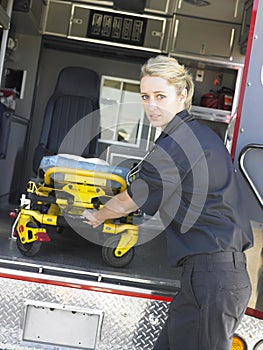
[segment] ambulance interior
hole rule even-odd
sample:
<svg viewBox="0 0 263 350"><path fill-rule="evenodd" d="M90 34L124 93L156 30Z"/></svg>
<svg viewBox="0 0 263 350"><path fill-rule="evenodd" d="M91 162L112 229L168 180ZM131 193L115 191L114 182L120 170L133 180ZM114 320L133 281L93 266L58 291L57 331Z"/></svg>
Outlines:
<svg viewBox="0 0 263 350"><path fill-rule="evenodd" d="M187 66L193 77L195 85L192 113L198 120L209 125L222 139L230 151L237 108L244 58L240 45L243 23L244 1L240 1L236 19L224 17L224 11L219 14L218 24L233 35L231 51L222 52L216 47L207 52L197 52L193 45L193 52L186 52L183 38L188 38L189 34L185 29L192 23L205 29L211 23L211 14L215 15L213 0L210 9L185 1L180 9L177 1L166 1L166 8L160 8L160 2L148 0L144 4L142 25L148 20L148 28L156 23L165 29L161 36L170 37L170 42L157 49L155 40L161 40L157 31L148 43L147 31L143 43L126 45L94 38L91 31L83 35L77 20L73 20L69 35L63 32L70 11L84 23L87 15L94 16L108 11L113 14L121 6L125 19L136 16L134 9L124 10L124 2L114 1L115 9L110 1L103 2L97 1L50 1L48 9L45 1L31 1L28 9L22 10L17 0L12 14L12 25L9 31L9 45L7 49L1 86L3 90L16 88L17 95L0 119L0 143L1 165L0 202L1 214L0 254L1 260L13 263L16 268L37 269L40 265L51 271L59 269L61 273L70 274L92 271L125 278L129 276L168 288L179 286L180 269L170 268L167 263L165 234L161 230L159 220L146 218L146 224L141 225L139 234L146 243L136 245L134 259L127 266L117 269L104 263L101 256L101 246L82 237L70 228L65 228L62 233L54 232L51 241L43 245L38 254L32 257L25 257L20 254L11 233L13 223L8 216L8 212L19 204L21 194L25 191L28 180L36 176L40 160L36 161L36 148L39 152L49 137L47 131L51 130L51 141L64 141L51 146L51 154L62 153L99 158L112 166L130 168L144 157L158 133L149 124L142 109L139 92L140 67L148 58L159 53L170 54ZM64 93L71 101L72 110L57 108L58 120L52 127L51 106L58 94L60 98ZM80 72L78 80L59 83L60 73L67 69ZM96 76L95 88L87 92L87 86L79 80L84 71ZM91 114L92 124L83 129L77 112L79 108L85 114ZM83 101L84 90L92 99L93 109L87 109L87 102ZM92 137L93 148L83 153L83 144ZM68 132L74 124L79 137L70 139ZM64 13L60 24L56 19L57 13ZM70 125L70 119L69 114L74 116ZM94 113L99 105L99 113ZM73 99L78 105L74 108ZM7 97L0 102L6 103ZM89 136L87 129L92 130ZM3 9L6 3L2 1Z"/></svg>

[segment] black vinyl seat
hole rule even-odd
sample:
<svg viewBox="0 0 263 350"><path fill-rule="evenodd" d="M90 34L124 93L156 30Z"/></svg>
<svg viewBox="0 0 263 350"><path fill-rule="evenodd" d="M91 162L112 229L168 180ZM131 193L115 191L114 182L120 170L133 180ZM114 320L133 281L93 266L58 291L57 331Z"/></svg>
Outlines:
<svg viewBox="0 0 263 350"><path fill-rule="evenodd" d="M100 78L96 72L87 68L81 67L65 67L60 71L54 92L47 103L42 128L39 144L35 150L33 162L33 169L36 174L43 155L50 155L60 153L68 153L78 155L85 157L98 157L98 142L100 126L99 100L100 84Z"/></svg>

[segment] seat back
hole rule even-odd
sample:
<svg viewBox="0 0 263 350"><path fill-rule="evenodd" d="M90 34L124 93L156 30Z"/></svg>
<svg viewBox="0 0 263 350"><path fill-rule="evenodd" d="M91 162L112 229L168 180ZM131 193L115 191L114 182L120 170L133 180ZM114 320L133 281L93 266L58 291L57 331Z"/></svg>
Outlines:
<svg viewBox="0 0 263 350"><path fill-rule="evenodd" d="M60 152L80 155L84 157L97 157L98 153L98 142L100 122L99 107L99 100L100 80L98 75L95 71L82 67L65 67L60 72L53 95L50 97L46 107L41 134L39 143L34 153L33 166L34 172L37 172L41 160L44 155L51 155ZM81 127L76 127L76 131L72 135L72 130L79 122ZM69 138L65 142L65 137L71 133Z"/></svg>

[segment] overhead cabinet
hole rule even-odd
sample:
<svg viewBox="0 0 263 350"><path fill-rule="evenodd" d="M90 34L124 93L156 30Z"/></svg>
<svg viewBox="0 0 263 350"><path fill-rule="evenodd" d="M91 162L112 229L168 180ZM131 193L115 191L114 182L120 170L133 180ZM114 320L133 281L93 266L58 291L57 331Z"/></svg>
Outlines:
<svg viewBox="0 0 263 350"><path fill-rule="evenodd" d="M233 57L238 62L236 51L241 25L233 21L229 23L229 6L240 9L241 0L237 3L233 0L227 0L224 20L215 20L197 17L198 13L194 11L195 16L192 16L190 9L186 11L187 6L201 11L199 7L184 1L177 3L176 11L186 12L188 15L175 13L171 16L164 16L149 14L138 14L126 11L120 11L107 7L91 5L88 1L84 3L69 1L50 0L47 4L43 22L43 34L59 36L74 40L130 49L147 51L155 53L193 55L203 56L209 59L217 58L229 61ZM167 11L166 6L174 8L175 0L166 1L148 0L145 5L155 8L159 5L159 10ZM209 14L216 12L221 19L221 16L218 3L226 0L214 1L210 0ZM203 17L207 6L201 6ZM233 12L234 19L237 11ZM99 2L93 1L96 5Z"/></svg>
<svg viewBox="0 0 263 350"><path fill-rule="evenodd" d="M140 49L155 51L167 50L167 41L163 38L167 38L170 23L166 19L153 16L139 15L95 7L90 7L73 5L72 14L69 31L69 38L89 41L111 45L115 45Z"/></svg>
<svg viewBox="0 0 263 350"><path fill-rule="evenodd" d="M142 13L147 13L172 16L175 11L178 1L179 0L80 0L82 1L76 0L71 1L76 4L81 2L82 4L89 5L107 7L117 10L122 10L127 12Z"/></svg>
<svg viewBox="0 0 263 350"><path fill-rule="evenodd" d="M85 3L93 5L108 6L117 10L122 10L127 12L140 13L151 13L161 15L166 15L171 16L175 11L177 4L178 0L114 0L110 1L100 0L86 0Z"/></svg>
<svg viewBox="0 0 263 350"><path fill-rule="evenodd" d="M229 23L219 22L176 15L174 19L174 27L173 38L171 44L171 53L176 53L200 55L213 57L226 58L230 58L233 50L234 44L238 34L240 26Z"/></svg>
<svg viewBox="0 0 263 350"><path fill-rule="evenodd" d="M70 39L78 40L102 44L136 49L157 52L167 52L168 48L168 39L171 27L172 20L167 18L149 15L141 15L125 12L112 10L107 8L82 5L66 2L50 1L48 10L47 10L43 32L45 34L64 36Z"/></svg>
<svg viewBox="0 0 263 350"><path fill-rule="evenodd" d="M176 6L178 0L146 0L145 11L146 12L150 12L163 15L171 15L175 12Z"/></svg>
<svg viewBox="0 0 263 350"><path fill-rule="evenodd" d="M69 26L71 13L71 8L72 6L71 2L61 1L50 1L47 7L44 15L43 26L43 33L46 34L59 36L66 37L68 33Z"/></svg>
<svg viewBox="0 0 263 350"><path fill-rule="evenodd" d="M39 35L41 30L41 26L42 12L45 6L43 1L35 0L29 0L25 1L14 1L13 7L12 18L12 22L19 33L27 35Z"/></svg>
<svg viewBox="0 0 263 350"><path fill-rule="evenodd" d="M180 15L184 15L196 17L216 20L236 23L240 24L242 20L242 16L245 0L208 0L210 1L202 0L195 0L189 1L183 0L178 0L178 4L177 6L176 13Z"/></svg>

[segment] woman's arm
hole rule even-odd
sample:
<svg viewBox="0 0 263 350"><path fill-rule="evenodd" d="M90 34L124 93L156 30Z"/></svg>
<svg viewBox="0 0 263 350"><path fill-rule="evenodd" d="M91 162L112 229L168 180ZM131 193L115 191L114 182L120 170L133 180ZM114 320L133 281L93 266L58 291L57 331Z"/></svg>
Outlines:
<svg viewBox="0 0 263 350"><path fill-rule="evenodd" d="M83 215L87 220L88 224L95 228L102 224L105 220L110 219L120 218L121 217L126 216L130 213L137 210L138 208L137 204L133 201L126 190L110 199L104 206L104 207L99 210L95 212L88 210L84 210Z"/></svg>

